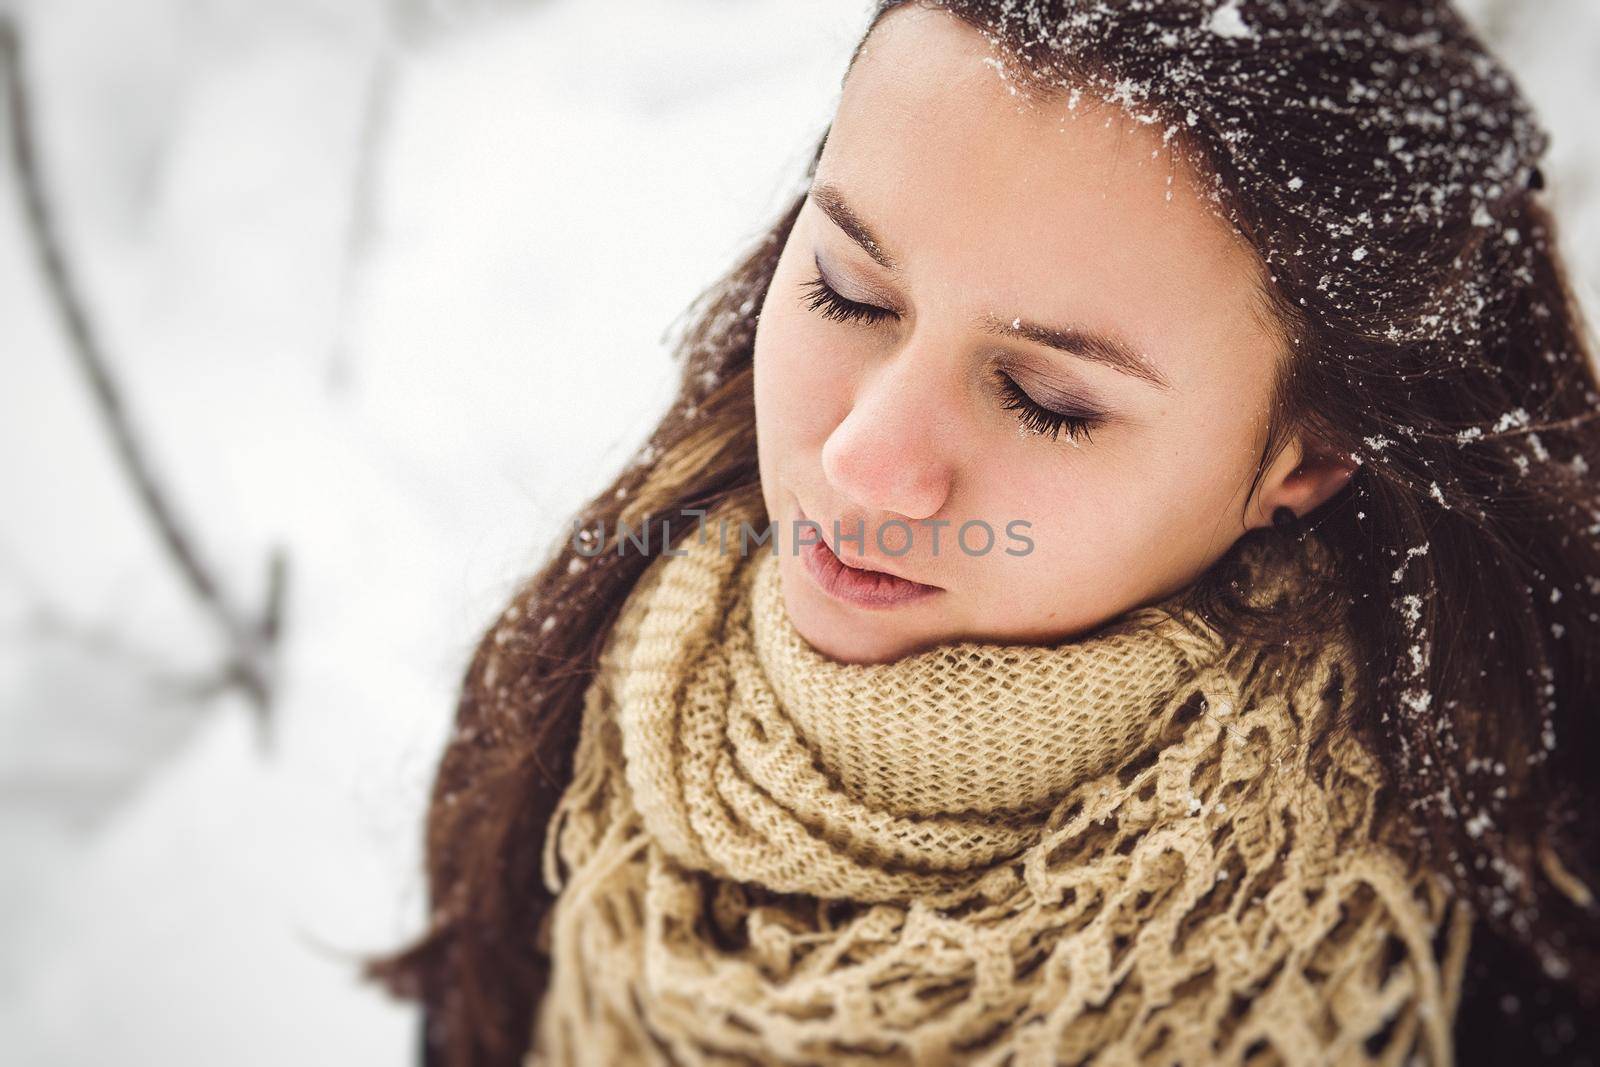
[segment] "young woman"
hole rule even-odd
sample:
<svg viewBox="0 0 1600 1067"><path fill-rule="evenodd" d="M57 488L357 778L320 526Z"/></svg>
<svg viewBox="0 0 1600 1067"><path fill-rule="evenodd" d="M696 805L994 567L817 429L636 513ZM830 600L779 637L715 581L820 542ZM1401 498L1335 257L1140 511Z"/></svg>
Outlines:
<svg viewBox="0 0 1600 1067"><path fill-rule="evenodd" d="M1144 0L1137 2L882 0L854 56L804 194L704 302L682 343L682 393L634 463L578 516L575 531L488 630L469 668L429 819L432 925L420 942L369 972L427 1007L426 1057L439 1064L592 1063L1520 1062L1582 1055L1600 1008L1595 674L1600 658L1600 389L1540 191L1545 136L1509 78L1447 3L1373 0Z"/></svg>

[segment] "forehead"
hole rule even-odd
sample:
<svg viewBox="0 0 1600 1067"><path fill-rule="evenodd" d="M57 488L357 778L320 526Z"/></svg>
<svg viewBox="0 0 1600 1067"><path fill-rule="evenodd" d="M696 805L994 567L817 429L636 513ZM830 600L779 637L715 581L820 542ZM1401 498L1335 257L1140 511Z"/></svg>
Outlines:
<svg viewBox="0 0 1600 1067"><path fill-rule="evenodd" d="M962 303L979 312L1010 310L1035 317L1093 319L1130 337L1164 368L1180 374L1181 351L1202 347L1277 348L1257 297L1259 269L1252 251L1218 215L1187 167L1163 145L1161 127L1141 123L1116 106L1084 94L1033 101L1003 69L1011 63L975 29L941 10L908 5L888 14L873 31L848 77L816 177L839 187L929 295Z"/></svg>

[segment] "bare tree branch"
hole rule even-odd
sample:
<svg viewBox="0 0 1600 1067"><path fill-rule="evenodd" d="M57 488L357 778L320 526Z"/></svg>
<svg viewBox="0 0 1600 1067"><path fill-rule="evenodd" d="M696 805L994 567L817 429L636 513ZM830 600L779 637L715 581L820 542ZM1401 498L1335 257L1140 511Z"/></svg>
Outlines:
<svg viewBox="0 0 1600 1067"><path fill-rule="evenodd" d="M33 244L49 298L60 316L73 355L86 376L93 398L114 443L116 455L169 555L200 604L223 630L229 651L221 676L245 691L257 712L262 742L266 742L275 660L288 567L281 548L274 548L269 563L267 599L261 618L252 620L230 600L202 558L194 539L183 529L158 484L138 440L62 246L43 176L33 132L33 115L23 58L22 37L9 12L0 11L0 62L8 121L10 155L22 202L24 222Z"/></svg>
<svg viewBox="0 0 1600 1067"><path fill-rule="evenodd" d="M333 348L328 370L328 385L336 391L347 389L353 376L349 330L349 318L362 269L366 264L376 226L376 198L384 146L388 135L400 51L397 39L397 13L394 0L381 5L379 37L365 86L351 189Z"/></svg>

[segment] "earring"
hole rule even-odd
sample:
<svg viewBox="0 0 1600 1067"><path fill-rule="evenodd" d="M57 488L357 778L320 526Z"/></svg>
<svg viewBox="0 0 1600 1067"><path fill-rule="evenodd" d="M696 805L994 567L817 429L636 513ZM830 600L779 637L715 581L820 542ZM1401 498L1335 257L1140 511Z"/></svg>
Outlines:
<svg viewBox="0 0 1600 1067"><path fill-rule="evenodd" d="M1296 529L1298 517L1291 507L1284 505L1276 508L1272 514L1272 524L1278 530L1287 532Z"/></svg>

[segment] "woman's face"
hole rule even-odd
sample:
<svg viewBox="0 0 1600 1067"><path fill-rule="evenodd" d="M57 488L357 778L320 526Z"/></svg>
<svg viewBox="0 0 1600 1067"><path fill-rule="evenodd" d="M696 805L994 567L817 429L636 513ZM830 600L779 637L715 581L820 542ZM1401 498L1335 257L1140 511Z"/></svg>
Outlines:
<svg viewBox="0 0 1600 1067"><path fill-rule="evenodd" d="M1348 472L1302 463L1298 442L1285 449L1251 501L1245 495L1265 438L1268 398L1282 349L1257 301L1255 262L1161 145L1161 130L1087 97L1032 103L1009 89L983 36L945 12L907 5L880 21L848 77L815 178L760 313L754 353L759 462L765 504L777 534L784 599L798 631L823 654L844 662L882 662L956 638L1051 644L1182 589L1280 504L1303 514L1337 489ZM829 591L808 563L803 518L817 522L824 540L845 563L888 571L937 590L903 602L869 604Z"/></svg>

